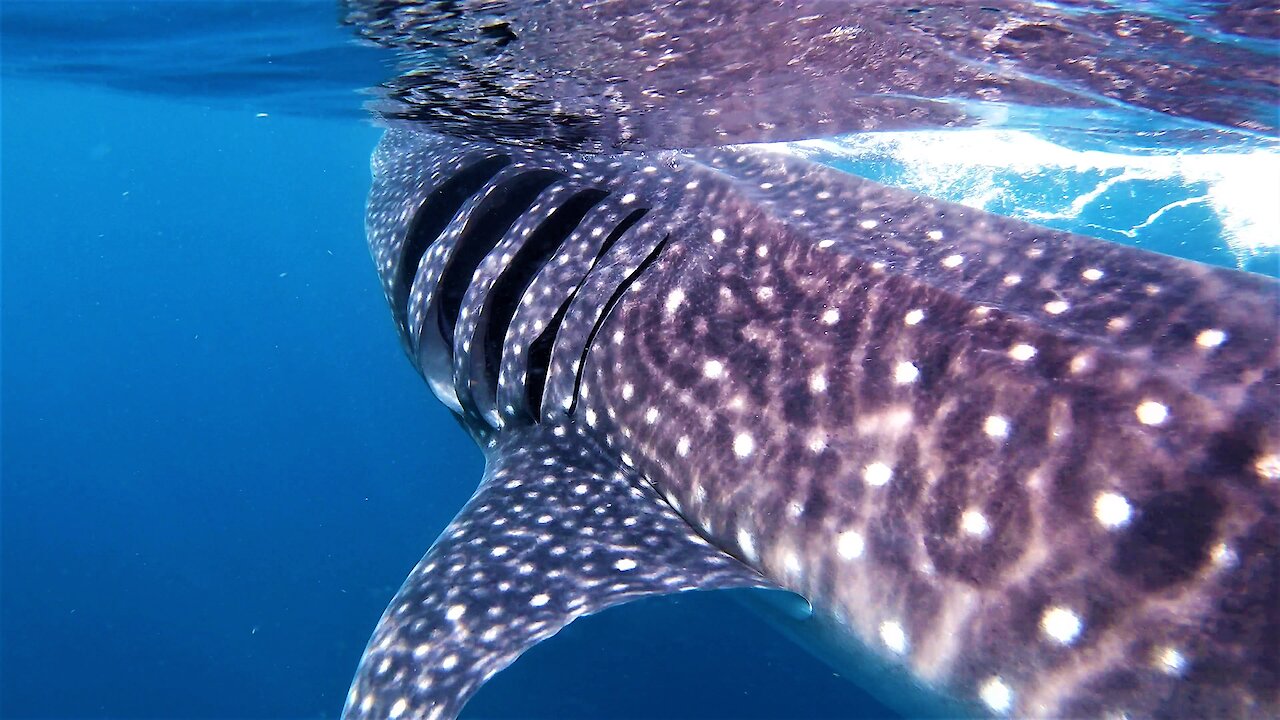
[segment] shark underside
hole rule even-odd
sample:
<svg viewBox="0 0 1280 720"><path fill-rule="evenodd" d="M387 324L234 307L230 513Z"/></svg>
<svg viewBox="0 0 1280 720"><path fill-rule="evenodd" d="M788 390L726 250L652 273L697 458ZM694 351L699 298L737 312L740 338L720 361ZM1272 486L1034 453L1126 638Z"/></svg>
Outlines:
<svg viewBox="0 0 1280 720"><path fill-rule="evenodd" d="M947 712L1020 716L1263 717L1280 713L1280 510L1280 365L1274 281L1047 229L882 186L787 154L750 146L603 156L517 148L454 138L393 121L375 156L367 232L405 349L428 383L484 449L488 465L477 493L415 568L381 620L361 663L344 713L351 717L453 717L487 678L574 619L635 598L693 589L756 587L790 591L813 607L805 626L827 646L851 648L948 702Z"/></svg>

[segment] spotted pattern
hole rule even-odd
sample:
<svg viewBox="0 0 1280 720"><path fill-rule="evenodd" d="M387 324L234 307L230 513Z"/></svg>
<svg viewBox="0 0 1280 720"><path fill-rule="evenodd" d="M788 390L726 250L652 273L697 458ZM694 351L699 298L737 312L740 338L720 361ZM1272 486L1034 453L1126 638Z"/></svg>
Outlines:
<svg viewBox="0 0 1280 720"><path fill-rule="evenodd" d="M854 634L899 656L921 676L989 712L1057 716L1079 707L1131 716L1246 713L1278 703L1274 653L1260 640L1216 644L1207 639L1219 623L1277 628L1277 611L1232 600L1231 579L1274 598L1280 577L1274 556L1254 558L1248 580L1218 569L1210 548L1254 531L1273 542L1278 493L1249 462L1280 443L1274 283L1007 221L744 151L707 153L709 164L759 193L759 180L769 177L780 191L757 205L728 203L724 249L707 255L707 246L674 246L664 259L652 298L636 298L617 321L631 342L598 355L599 413L633 434L619 443L663 489L687 503L686 516L715 541L849 622ZM664 415L688 439L689 455L669 452L670 435L640 428L631 405L611 400L609 389L620 375L634 385L636 402L670 404ZM652 305L675 285L693 310L661 316ZM1122 692L1102 679L1119 671L1145 673L1141 692ZM1185 668L1176 674L1151 654L1165 645L1179 649ZM803 548L798 572L769 551L771 547ZM697 370L709 355L719 364L715 383ZM1130 319L1129 329L1117 334L1107 323L1119 315ZM749 431L754 451L744 458L737 438ZM822 433L823 453L811 452L814 433ZM840 309L836 323L823 322L830 308ZM1202 637L1194 651L1181 633ZM693 502L694 486L713 501Z"/></svg>
<svg viewBox="0 0 1280 720"><path fill-rule="evenodd" d="M541 416L469 414L459 399L477 391L469 378L451 372L466 343L412 351L415 312L408 312L411 354L440 397L456 409L498 467L544 430L570 453L589 448L601 468L564 484L565 494L591 496L618 471L655 491L645 497L722 553L808 600L839 641L873 648L927 685L979 712L1036 716L1248 716L1280 713L1277 590L1280 579L1280 353L1275 330L1276 282L1039 228L881 186L798 159L751 148L591 157L504 148L508 163L494 178L542 170L609 194L604 203L647 208L606 253L549 283L531 282L514 311L545 319L566 308L549 356ZM393 304L407 219L433 186L498 149L401 128L390 130L376 158L369 240ZM528 394L534 362L520 376L506 361L532 347L521 322L512 322L501 344L497 397ZM475 683L515 655L475 673L474 632L457 637L441 631L451 644L441 682ZM380 660L371 654L361 666L362 696L412 703L410 675L377 676ZM407 301L414 310L443 283L435 244L424 252ZM440 231L439 247L466 245L471 198ZM501 288L491 275L512 272L497 244L472 283ZM529 585L528 613L556 606L555 584ZM538 532L539 515L514 517L485 533ZM608 557L610 571L628 576L646 568L644 556ZM485 562L507 562L518 546L486 544ZM563 525L564 554L594 538ZM432 606L432 617L471 616L450 599ZM567 232L616 229L617 212ZM433 576L418 583L444 591L460 580ZM546 507L547 522L561 522L563 507Z"/></svg>
<svg viewBox="0 0 1280 720"><path fill-rule="evenodd" d="M541 396L529 392L523 383L514 382L513 378L526 378L539 369L539 358L530 358L531 353L550 351L544 346L553 340L572 297L566 297L563 288L573 286L575 297L580 282L603 251L647 211L622 205L615 196L610 196L590 211L569 236L556 254L531 282L511 320L512 337L502 357L498 397L498 409L506 415L508 422L522 418L541 418L541 407L530 406Z"/></svg>
<svg viewBox="0 0 1280 720"><path fill-rule="evenodd" d="M480 488L411 573L385 613L369 643L347 701L345 716L371 718L400 717L453 718L478 687L530 646L554 634L574 619L635 598L695 589L773 587L765 579L699 538L635 472L623 469L578 426L570 423L555 428L544 425L505 434L492 452Z"/></svg>

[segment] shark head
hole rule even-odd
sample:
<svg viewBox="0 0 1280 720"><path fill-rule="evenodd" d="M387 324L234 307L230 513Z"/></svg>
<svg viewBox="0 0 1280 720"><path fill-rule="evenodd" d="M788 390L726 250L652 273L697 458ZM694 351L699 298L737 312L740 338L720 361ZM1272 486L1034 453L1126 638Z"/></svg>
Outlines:
<svg viewBox="0 0 1280 720"><path fill-rule="evenodd" d="M344 712L351 717L453 717L485 680L574 619L635 598L692 589L772 588L802 596L813 612L790 626L835 662L918 691L938 713L1025 716L1261 716L1280 712L1276 635L1280 634L1280 369L1275 282L1042 228L882 186L799 158L753 147L583 155L454 138L394 123L374 157L368 227L371 250L409 359L486 452L480 489L416 567L389 606L364 654Z"/></svg>

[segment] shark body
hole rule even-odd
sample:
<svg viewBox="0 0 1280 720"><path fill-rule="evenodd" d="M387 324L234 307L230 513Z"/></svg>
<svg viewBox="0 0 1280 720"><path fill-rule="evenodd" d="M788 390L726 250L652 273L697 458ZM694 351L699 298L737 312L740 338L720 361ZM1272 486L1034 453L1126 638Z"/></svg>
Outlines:
<svg viewBox="0 0 1280 720"><path fill-rule="evenodd" d="M1038 227L886 187L790 156L752 147L592 156L500 146L392 124L375 156L368 225L371 248L409 357L486 452L486 473L474 497L434 544L389 606L363 657L344 712L349 717L453 717L486 679L575 618L634 598L691 589L757 587L789 590L808 601L813 615L796 626L837 658L871 659L884 673L940 699L939 712L1020 716L1255 717L1280 713L1280 417L1280 366L1274 281Z"/></svg>

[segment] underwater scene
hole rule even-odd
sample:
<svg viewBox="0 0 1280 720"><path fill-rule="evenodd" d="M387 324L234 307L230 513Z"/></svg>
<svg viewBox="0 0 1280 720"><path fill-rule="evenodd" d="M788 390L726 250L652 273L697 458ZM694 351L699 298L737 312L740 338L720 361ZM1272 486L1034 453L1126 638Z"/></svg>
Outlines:
<svg viewBox="0 0 1280 720"><path fill-rule="evenodd" d="M1273 717L1280 708L1280 177L1280 8L1265 2L1014 2L414 0L5 0L0 9L0 716L8 718L602 718Z"/></svg>

